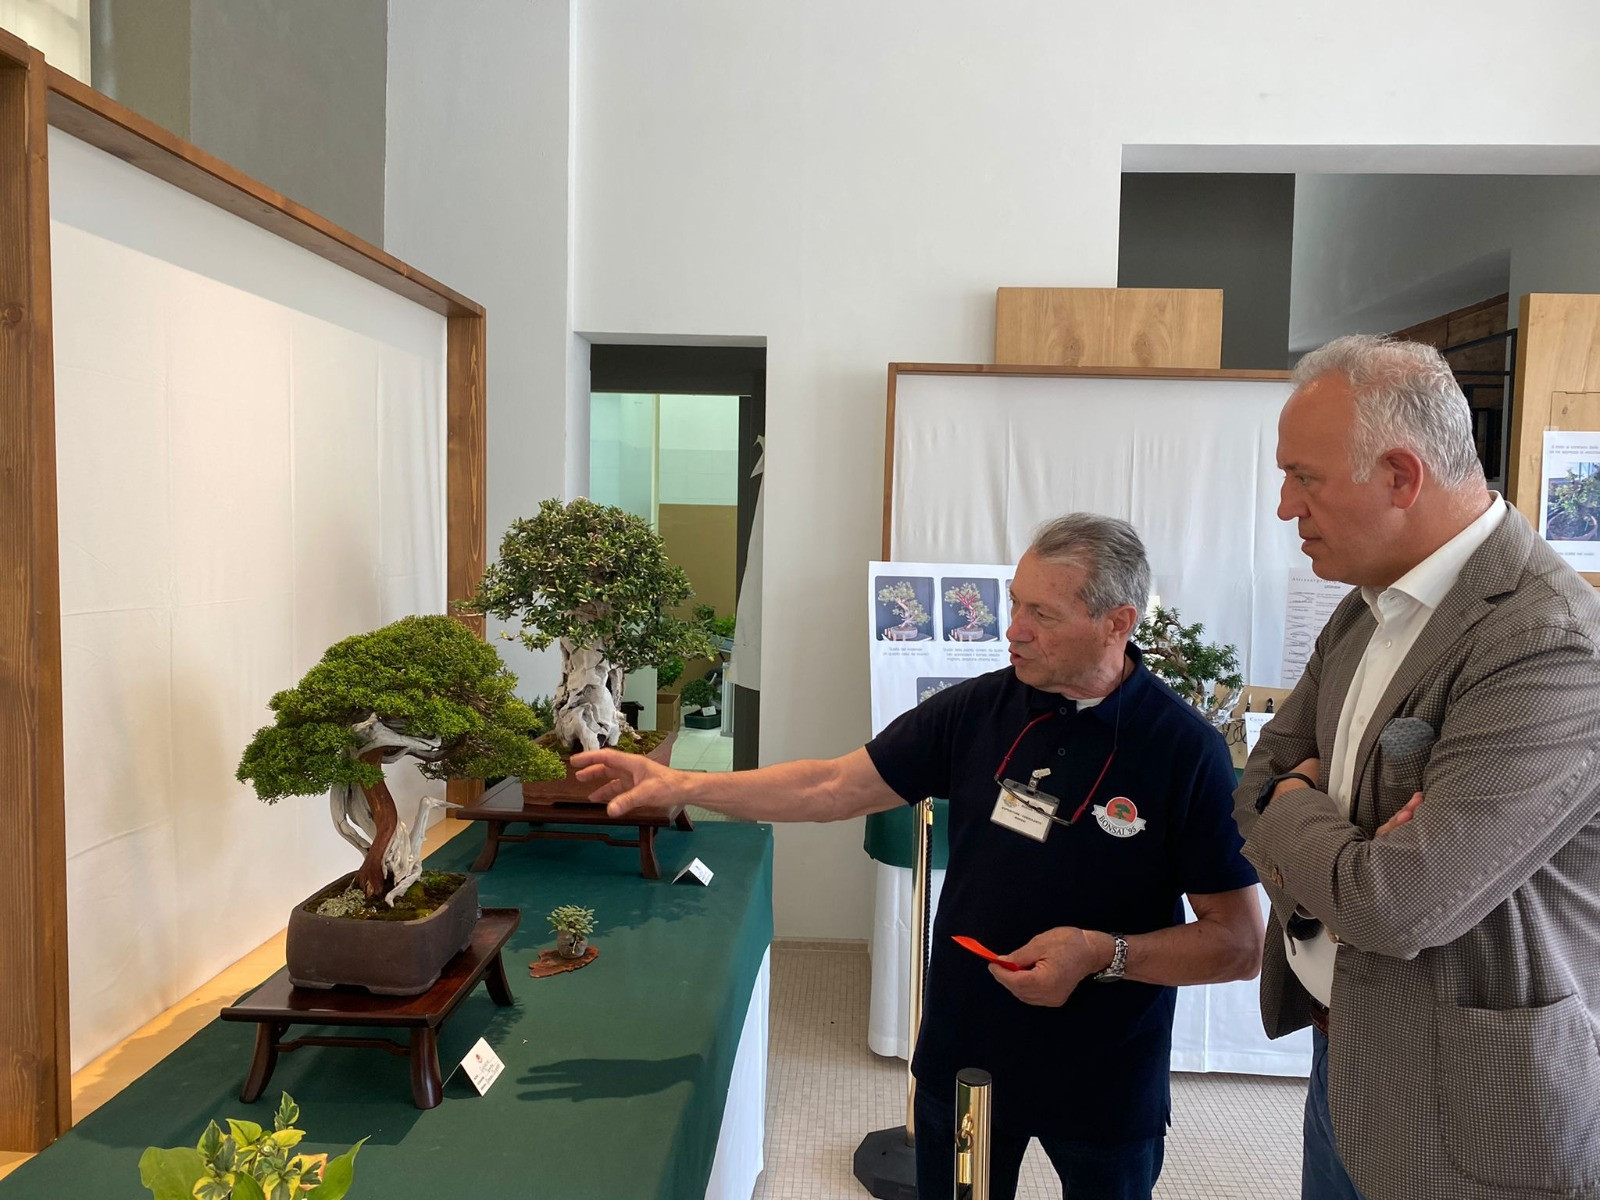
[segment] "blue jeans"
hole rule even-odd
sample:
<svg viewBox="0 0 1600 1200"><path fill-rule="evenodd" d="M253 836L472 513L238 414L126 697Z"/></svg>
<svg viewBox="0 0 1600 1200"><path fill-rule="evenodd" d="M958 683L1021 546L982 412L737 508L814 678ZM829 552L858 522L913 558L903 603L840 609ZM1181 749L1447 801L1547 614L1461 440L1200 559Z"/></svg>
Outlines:
<svg viewBox="0 0 1600 1200"><path fill-rule="evenodd" d="M1350 1179L1340 1157L1334 1137L1328 1102L1328 1039L1322 1032L1313 1029L1313 1059L1305 1109L1301 1200L1365 1200Z"/></svg>
<svg viewBox="0 0 1600 1200"><path fill-rule="evenodd" d="M1164 1161L1164 1137L1112 1143L1071 1140L1060 1136L1036 1134L1062 1181L1065 1200L1149 1200ZM918 1195L933 1200L944 1200L954 1194L954 1097L935 1097L919 1086L915 1104ZM1031 1135L991 1128L990 1196L995 1200L1013 1200L1020 1168Z"/></svg>

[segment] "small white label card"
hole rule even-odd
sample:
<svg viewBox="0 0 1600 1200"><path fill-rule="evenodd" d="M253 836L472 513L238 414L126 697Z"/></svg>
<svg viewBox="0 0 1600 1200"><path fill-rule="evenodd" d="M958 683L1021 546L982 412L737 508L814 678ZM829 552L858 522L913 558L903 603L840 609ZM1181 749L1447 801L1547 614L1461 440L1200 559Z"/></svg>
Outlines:
<svg viewBox="0 0 1600 1200"><path fill-rule="evenodd" d="M696 857L673 877L672 883L678 883L686 880L708 886L714 876L712 870Z"/></svg>
<svg viewBox="0 0 1600 1200"><path fill-rule="evenodd" d="M1247 753L1253 751L1262 730L1268 722L1272 720L1274 714L1266 713L1247 712L1240 714L1244 723Z"/></svg>
<svg viewBox="0 0 1600 1200"><path fill-rule="evenodd" d="M504 1063L484 1039L479 1037L459 1066L480 1096L485 1094L504 1069Z"/></svg>

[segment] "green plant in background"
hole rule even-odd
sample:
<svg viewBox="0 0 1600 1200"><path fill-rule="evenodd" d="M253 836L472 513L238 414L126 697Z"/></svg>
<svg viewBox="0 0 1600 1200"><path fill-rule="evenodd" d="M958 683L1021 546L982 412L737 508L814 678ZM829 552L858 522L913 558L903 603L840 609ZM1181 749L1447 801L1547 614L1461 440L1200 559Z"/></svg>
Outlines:
<svg viewBox="0 0 1600 1200"><path fill-rule="evenodd" d="M715 689L709 680L703 678L692 681L681 689L682 702L687 709L699 709L716 705L719 698Z"/></svg>
<svg viewBox="0 0 1600 1200"><path fill-rule="evenodd" d="M269 804L290 795L313 795L334 790L336 831L365 855L355 881L370 900L391 903L421 875L421 844L427 810L441 802L428 798L412 831L399 819L380 764L410 756L424 775L437 779L514 775L533 780L561 778L565 772L557 757L533 742L543 728L532 710L513 694L516 681L492 648L452 617L412 616L334 644L294 687L276 693L269 702L276 722L260 729L244 751L236 775Z"/></svg>
<svg viewBox="0 0 1600 1200"><path fill-rule="evenodd" d="M624 674L675 657L710 656L710 647L703 631L673 613L693 596L685 572L667 559L660 537L643 518L581 497L565 504L555 498L542 502L536 516L513 522L501 543L499 559L487 569L476 595L461 606L517 624L516 638L537 651L559 642L562 654L562 679L555 696L555 731L562 746L569 749L616 745L621 737L620 707Z"/></svg>
<svg viewBox="0 0 1600 1200"><path fill-rule="evenodd" d="M1204 627L1200 624L1183 625L1177 610L1158 606L1136 628L1133 640L1143 651L1147 667L1211 722L1219 727L1228 721L1242 691L1243 681L1239 669L1237 647L1203 642ZM1215 690L1217 684L1227 689L1228 697L1219 699Z"/></svg>
<svg viewBox="0 0 1600 1200"><path fill-rule="evenodd" d="M682 657L670 656L657 665L657 687L663 689L668 688L681 677L686 665Z"/></svg>
<svg viewBox="0 0 1600 1200"><path fill-rule="evenodd" d="M901 580L880 589L877 594L878 601L894 606L900 618L900 629L913 630L929 623L930 618L926 610L917 598L914 587L909 581Z"/></svg>
<svg viewBox="0 0 1600 1200"><path fill-rule="evenodd" d="M734 637L736 629L736 616L719 617L713 605L703 603L693 606L692 619L709 637L730 640Z"/></svg>
<svg viewBox="0 0 1600 1200"><path fill-rule="evenodd" d="M365 1139L331 1161L327 1154L296 1154L305 1132L296 1127L300 1111L288 1093L283 1093L270 1133L254 1122L229 1119L227 1134L212 1120L195 1148L147 1148L139 1159L140 1182L158 1200L340 1200L351 1189L354 1160Z"/></svg>
<svg viewBox="0 0 1600 1200"><path fill-rule="evenodd" d="M563 905L551 910L547 919L552 930L557 934L566 933L576 937L586 938L593 932L595 925L594 910L574 905Z"/></svg>
<svg viewBox="0 0 1600 1200"><path fill-rule="evenodd" d="M964 629L971 631L979 631L988 626L995 624L995 617L983 599L977 586L970 581L957 587L946 590L943 597L945 602L959 607L966 623Z"/></svg>

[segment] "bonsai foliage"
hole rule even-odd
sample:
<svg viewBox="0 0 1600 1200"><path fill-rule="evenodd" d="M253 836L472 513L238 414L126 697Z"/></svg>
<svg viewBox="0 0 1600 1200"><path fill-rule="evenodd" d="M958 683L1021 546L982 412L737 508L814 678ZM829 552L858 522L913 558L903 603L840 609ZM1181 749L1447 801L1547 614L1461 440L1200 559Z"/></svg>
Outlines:
<svg viewBox="0 0 1600 1200"><path fill-rule="evenodd" d="M953 685L948 682L942 682L923 689L919 692L918 702L920 704Z"/></svg>
<svg viewBox="0 0 1600 1200"><path fill-rule="evenodd" d="M715 705L718 698L715 688L706 678L691 681L680 690L683 704L691 709L702 708Z"/></svg>
<svg viewBox="0 0 1600 1200"><path fill-rule="evenodd" d="M269 702L276 722L259 730L243 753L236 775L269 804L290 795L315 795L335 788L335 829L366 856L355 880L370 900L395 897L420 875L421 814L408 846L380 765L410 755L424 775L437 779L513 775L534 780L560 778L565 772L556 757L532 741L543 730L531 709L512 693L516 681L494 650L449 616L413 616L334 644L295 687L276 693Z"/></svg>
<svg viewBox="0 0 1600 1200"><path fill-rule="evenodd" d="M283 1093L272 1132L250 1121L229 1119L227 1134L212 1120L195 1148L147 1148L139 1161L141 1183L159 1200L340 1200L351 1189L354 1159L366 1138L330 1162L328 1154L295 1154L305 1132L295 1127L299 1117L298 1107L287 1093Z"/></svg>
<svg viewBox="0 0 1600 1200"><path fill-rule="evenodd" d="M624 673L677 657L709 656L711 650L703 631L673 613L693 596L685 573L666 558L660 537L643 518L580 497L565 505L554 499L542 502L536 517L514 521L501 543L499 560L487 569L477 594L464 606L519 625L518 638L534 651L560 642L564 676L555 696L556 732L565 747L595 749L599 744L616 745L621 733L620 705Z"/></svg>
<svg viewBox="0 0 1600 1200"><path fill-rule="evenodd" d="M573 905L562 905L551 911L547 919L553 931L559 934L565 933L578 937L588 937L593 931L595 925L594 910Z"/></svg>
<svg viewBox="0 0 1600 1200"><path fill-rule="evenodd" d="M707 604L697 604L692 611L693 619L710 637L732 639L736 631L736 616L719 617L714 606Z"/></svg>
<svg viewBox="0 0 1600 1200"><path fill-rule="evenodd" d="M977 586L970 581L945 591L944 596L945 602L959 607L966 623L964 628L968 630L980 630L995 623L995 617L983 600Z"/></svg>
<svg viewBox="0 0 1600 1200"><path fill-rule="evenodd" d="M877 598L880 602L893 605L900 616L900 628L913 629L928 624L930 617L918 599L914 587L909 581L901 580L878 590Z"/></svg>
<svg viewBox="0 0 1600 1200"><path fill-rule="evenodd" d="M1548 537L1558 540L1589 540L1595 537L1600 516L1600 473L1579 473L1569 468L1566 478L1551 484L1547 506L1546 528Z"/></svg>
<svg viewBox="0 0 1600 1200"><path fill-rule="evenodd" d="M1200 624L1182 625L1178 611L1158 606L1136 628L1133 641L1142 648L1148 668L1217 727L1229 719L1241 693L1243 681L1239 670L1237 647L1203 642L1204 627ZM1229 690L1226 700L1219 700L1214 691L1218 683Z"/></svg>

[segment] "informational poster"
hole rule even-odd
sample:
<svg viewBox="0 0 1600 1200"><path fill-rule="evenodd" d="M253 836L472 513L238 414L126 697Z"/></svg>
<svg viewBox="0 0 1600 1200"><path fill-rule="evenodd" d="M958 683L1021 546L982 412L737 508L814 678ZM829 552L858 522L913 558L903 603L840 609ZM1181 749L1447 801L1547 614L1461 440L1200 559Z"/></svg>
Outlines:
<svg viewBox="0 0 1600 1200"><path fill-rule="evenodd" d="M1008 666L1010 649L1004 633L1009 622L1009 596L1013 566L934 563L872 562L867 569L873 730L875 736L896 717L950 685Z"/></svg>
<svg viewBox="0 0 1600 1200"><path fill-rule="evenodd" d="M1291 689L1297 684L1306 667L1318 636L1339 603L1350 591L1350 585L1336 581L1323 580L1308 568L1295 568L1288 572L1285 633L1281 687Z"/></svg>
<svg viewBox="0 0 1600 1200"><path fill-rule="evenodd" d="M1554 550L1577 571L1600 572L1600 432L1588 431L1577 432L1548 430L1544 434L1541 479L1540 532Z"/></svg>

